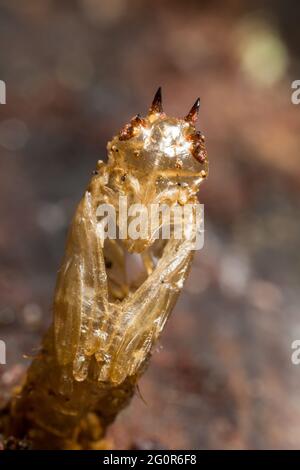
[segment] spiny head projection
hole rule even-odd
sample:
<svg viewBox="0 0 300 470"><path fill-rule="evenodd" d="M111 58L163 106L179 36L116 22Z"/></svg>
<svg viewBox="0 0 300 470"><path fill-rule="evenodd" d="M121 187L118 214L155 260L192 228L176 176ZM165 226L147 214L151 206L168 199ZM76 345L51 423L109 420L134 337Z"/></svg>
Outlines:
<svg viewBox="0 0 300 470"><path fill-rule="evenodd" d="M129 171L143 171L143 177L150 178L154 174L184 181L192 184L196 191L200 182L207 176L208 166L204 135L195 129L200 105L199 97L185 118L175 118L167 116L164 112L162 105L161 88L159 88L155 95L147 115L143 117L136 115L108 145L110 161L117 166L127 167Z"/></svg>
<svg viewBox="0 0 300 470"><path fill-rule="evenodd" d="M195 202L200 183L208 176L208 163L204 136L195 127L199 111L200 103L199 97L186 116L182 118L168 117L163 110L162 104L161 89L159 88L145 118L137 114L107 145L109 160L104 170L107 176L107 185L112 194L116 196L123 195L127 196L129 204L142 204L148 207L152 204L184 205ZM139 251L147 245L139 243ZM137 249L137 243L134 244L132 249Z"/></svg>

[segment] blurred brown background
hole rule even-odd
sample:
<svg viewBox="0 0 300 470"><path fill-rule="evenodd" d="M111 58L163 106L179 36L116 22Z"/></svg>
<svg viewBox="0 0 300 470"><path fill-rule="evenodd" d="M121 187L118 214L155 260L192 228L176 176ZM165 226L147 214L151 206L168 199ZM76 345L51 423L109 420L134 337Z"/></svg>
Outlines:
<svg viewBox="0 0 300 470"><path fill-rule="evenodd" d="M52 0L0 0L0 78L7 84L7 105L0 105L0 338L7 342L7 366L0 366L1 401L5 401L11 387L19 381L30 360L23 357L34 353L51 318L51 303L56 274L63 252L67 226L98 159L105 157L106 142L137 112L145 113L158 86L162 85L165 111L171 115L184 116L199 94L202 100L199 127L206 134L210 163L210 175L200 191L200 200L205 204L206 220L205 248L198 253L188 282L140 386L141 398L138 394L110 430L110 437L116 448L259 448L300 448L300 367L291 364L291 341L300 338L299 280L300 276L299 183L300 106L291 104L291 82L300 78L300 33L299 2L259 1Z"/></svg>

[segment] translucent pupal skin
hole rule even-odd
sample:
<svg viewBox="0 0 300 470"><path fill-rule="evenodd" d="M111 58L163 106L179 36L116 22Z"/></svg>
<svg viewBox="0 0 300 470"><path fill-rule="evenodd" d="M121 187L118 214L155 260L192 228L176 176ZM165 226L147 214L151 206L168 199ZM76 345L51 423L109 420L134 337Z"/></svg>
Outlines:
<svg viewBox="0 0 300 470"><path fill-rule="evenodd" d="M54 306L55 345L59 364L71 373L76 381L87 380L91 359L96 360L98 381L118 385L128 377L136 375L142 366L161 332L185 280L193 253L193 240L177 240L173 238L159 247L152 232L142 239L134 240L129 237L122 241L114 240L104 243L99 237L97 227L98 222L96 212L100 203L112 204L118 213L119 196L127 196L128 205L142 204L150 209L151 204L167 204L171 207L197 203L196 193L202 180L208 175L207 159L203 136L195 130L194 123L187 120L168 117L163 113L154 111L144 118L134 117L108 145L108 163L99 162L91 182L78 207L70 229L65 256L58 278ZM126 253L141 253L145 273L141 283L132 285L127 279L126 264Z"/></svg>
<svg viewBox="0 0 300 470"><path fill-rule="evenodd" d="M170 240L155 240L153 234L158 230L155 226L141 239L103 240L100 235L97 209L101 203L112 204L118 213L119 196L127 196L128 204L139 203L148 207L152 204L164 203L172 207L196 204L199 185L209 172L203 135L194 129L199 106L198 99L184 120L167 117L162 111L160 90L158 90L149 113L145 118L135 117L108 144L108 163L99 161L91 181L76 210L69 230L64 258L58 276L54 299L54 321L43 341L41 350L29 368L24 386L12 399L10 416L5 434L31 438L34 449L97 448L108 426L123 407L127 405L133 395L137 381L147 365L151 350L161 333L185 281L193 255L194 243L194 227L191 219L190 238L176 239L172 230ZM132 277L132 269L126 265L130 256L139 257L141 271L137 277Z"/></svg>

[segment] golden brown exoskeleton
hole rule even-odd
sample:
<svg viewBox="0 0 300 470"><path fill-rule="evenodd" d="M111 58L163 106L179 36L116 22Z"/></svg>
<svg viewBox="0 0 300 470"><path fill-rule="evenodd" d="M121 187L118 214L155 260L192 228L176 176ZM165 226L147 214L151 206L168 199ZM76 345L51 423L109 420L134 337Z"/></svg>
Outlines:
<svg viewBox="0 0 300 470"><path fill-rule="evenodd" d="M127 234L126 238L104 239L98 209L101 204L108 204L115 208L118 220L121 211L120 198L126 197L127 205L140 204L151 214L151 204L165 204L172 208L197 204L197 191L202 180L207 176L208 166L203 134L194 130L199 108L199 99L184 120L166 116L161 106L161 93L159 89L146 117L135 116L108 145L108 163L99 161L91 181L76 211L69 231L64 259L58 277L54 301L54 325L46 335L40 357L34 360L19 398L14 400L15 415L19 418L19 435L27 431L37 447L45 446L46 439L50 447L93 447L91 441L96 441L102 436L106 426L131 397L137 380L146 365L153 345L161 333L184 282L193 256L194 236L177 240L171 228L169 240L157 239L158 230L163 223L161 218L140 238L136 239ZM85 439L80 437L82 426L96 417L98 425L91 425L95 435ZM140 259L140 273L134 279L128 269L129 256ZM118 225L117 233L123 228Z"/></svg>

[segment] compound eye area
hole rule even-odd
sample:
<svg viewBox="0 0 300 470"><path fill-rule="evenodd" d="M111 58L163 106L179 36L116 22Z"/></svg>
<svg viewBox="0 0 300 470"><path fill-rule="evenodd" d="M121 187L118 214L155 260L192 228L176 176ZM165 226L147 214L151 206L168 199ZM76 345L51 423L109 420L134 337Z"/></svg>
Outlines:
<svg viewBox="0 0 300 470"><path fill-rule="evenodd" d="M119 140L121 141L125 141L130 139L135 135L137 134L140 128L145 126L145 120L138 114L132 118L129 124L126 124L121 130L119 134Z"/></svg>
<svg viewBox="0 0 300 470"><path fill-rule="evenodd" d="M207 153L205 143L205 137L200 131L196 131L189 136L189 140L191 143L191 153L196 160L201 164L205 163L207 160Z"/></svg>

